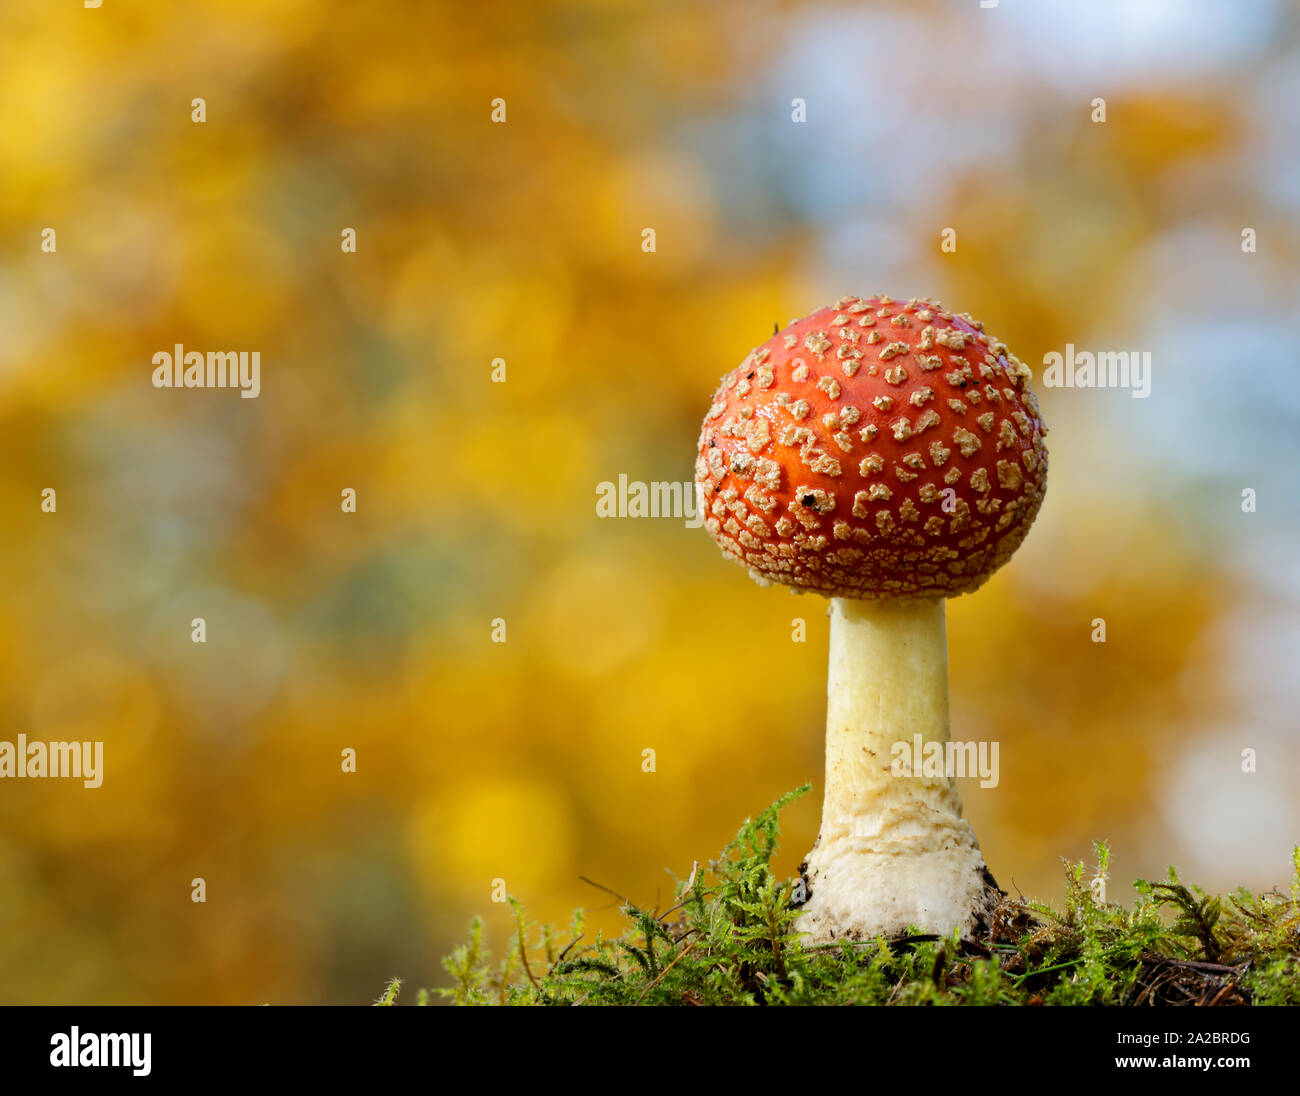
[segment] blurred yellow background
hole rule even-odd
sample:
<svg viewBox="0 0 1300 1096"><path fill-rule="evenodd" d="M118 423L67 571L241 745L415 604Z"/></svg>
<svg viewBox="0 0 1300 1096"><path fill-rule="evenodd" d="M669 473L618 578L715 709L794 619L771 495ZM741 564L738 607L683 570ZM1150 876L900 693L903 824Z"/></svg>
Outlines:
<svg viewBox="0 0 1300 1096"><path fill-rule="evenodd" d="M548 920L584 904L609 928L617 912L580 874L647 905L727 841L743 817L808 779L816 790L788 814L781 867L792 872L814 839L820 795L826 647L824 602L756 586L684 520L597 518L599 482L690 480L699 424L718 378L779 324L851 292L933 297L975 315L1034 368L1063 346L1152 352L1152 394L1037 387L1051 432L1048 500L1023 550L984 590L949 605L954 737L1000 742L1000 784L962 783L968 811L998 881L1038 898L1059 894L1060 857L1084 858L1094 837L1114 844L1114 899L1173 862L1206 887L1283 885L1300 831L1297 516L1300 41L1294 7L1278 3L799 3L323 4L297 0L6 2L0 10L0 564L0 738L104 740L105 783L0 780L0 1002L339 1003L370 1000L388 976L442 985L438 960L478 911L500 951L510 918L491 898L495 878ZM175 345L261 352L261 395L154 389L151 357ZM756 687L755 653L771 651L781 669Z"/></svg>

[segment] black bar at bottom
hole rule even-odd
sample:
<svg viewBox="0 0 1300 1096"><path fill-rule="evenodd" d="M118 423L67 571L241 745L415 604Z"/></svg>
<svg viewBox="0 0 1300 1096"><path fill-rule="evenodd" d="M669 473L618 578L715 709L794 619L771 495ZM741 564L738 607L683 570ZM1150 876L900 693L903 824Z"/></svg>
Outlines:
<svg viewBox="0 0 1300 1096"><path fill-rule="evenodd" d="M0 1009L0 1060L6 1089L16 1080L167 1084L183 1081L381 1083L399 1076L439 1079L477 1068L525 1080L546 1075L618 1083L641 1076L685 1079L687 1068L698 1069L700 1078L753 1068L795 1082L809 1070L809 1055L834 1055L869 1079L876 1063L887 1059L904 1069L909 1061L927 1076L936 1068L989 1078L1033 1064L1054 1064L1085 1080L1127 1073L1150 1078L1202 1075L1224 1082L1233 1073L1265 1078L1294 1065L1297 1012L1289 1009L1242 1008L1052 1009L1048 1008L680 1009L557 1008L101 1007L59 1007Z"/></svg>

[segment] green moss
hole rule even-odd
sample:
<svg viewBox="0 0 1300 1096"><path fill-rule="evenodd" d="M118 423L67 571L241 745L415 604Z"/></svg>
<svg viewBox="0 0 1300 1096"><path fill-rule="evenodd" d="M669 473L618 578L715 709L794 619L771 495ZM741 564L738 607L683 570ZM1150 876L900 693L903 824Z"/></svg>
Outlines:
<svg viewBox="0 0 1300 1096"><path fill-rule="evenodd" d="M1171 869L1166 882L1137 882L1138 898L1131 908L1106 903L1096 897L1109 869L1109 850L1096 845L1097 865L1090 874L1083 864L1067 865L1064 913L1035 902L1004 899L986 936L976 942L916 933L902 939L803 947L793 929L792 880L778 879L771 869L781 808L808 790L806 786L783 797L745 825L720 856L677 885L674 901L662 912L624 906L626 929L614 939L587 933L579 910L563 936L528 921L521 905L512 900L516 932L505 958L494 965L483 947L481 922L474 920L468 941L443 961L453 984L433 992L455 1004L779 1005L784 1004L1082 1005L1089 1004L1300 1004L1300 848L1295 852L1292 894L1253 894L1242 889L1222 899L1185 886ZM392 981L377 1004L395 1003L400 983Z"/></svg>

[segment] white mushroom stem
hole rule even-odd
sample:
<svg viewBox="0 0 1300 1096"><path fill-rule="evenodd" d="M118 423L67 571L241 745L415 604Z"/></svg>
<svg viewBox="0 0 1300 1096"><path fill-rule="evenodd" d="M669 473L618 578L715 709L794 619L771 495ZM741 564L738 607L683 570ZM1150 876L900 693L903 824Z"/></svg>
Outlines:
<svg viewBox="0 0 1300 1096"><path fill-rule="evenodd" d="M808 898L796 925L807 943L903 935L910 926L944 935L956 928L968 937L986 922L1000 895L985 866L972 828L961 818L961 804L953 780L945 776L894 775L895 744L902 743L910 760L916 734L924 743L948 741L949 725L945 612L943 600L892 601L835 598L831 605L825 788L820 835L805 864Z"/></svg>

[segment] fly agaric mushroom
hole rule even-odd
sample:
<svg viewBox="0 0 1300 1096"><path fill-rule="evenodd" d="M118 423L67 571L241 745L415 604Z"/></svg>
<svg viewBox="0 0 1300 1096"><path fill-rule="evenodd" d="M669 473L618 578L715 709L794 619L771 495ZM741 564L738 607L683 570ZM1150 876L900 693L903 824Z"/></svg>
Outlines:
<svg viewBox="0 0 1300 1096"><path fill-rule="evenodd" d="M912 925L928 932L973 934L987 923L1001 893L988 870L949 776L894 775L895 743L947 744L949 717L944 599L977 590L1020 546L1043 500L1047 469L1044 426L1026 367L976 321L928 301L850 296L792 323L748 355L719 385L701 431L695 480L706 526L726 556L744 565L760 584L778 583L831 598L825 789L820 833L803 869L808 891L796 926L813 942L901 935Z"/></svg>

